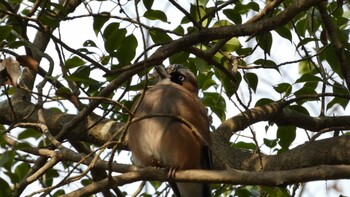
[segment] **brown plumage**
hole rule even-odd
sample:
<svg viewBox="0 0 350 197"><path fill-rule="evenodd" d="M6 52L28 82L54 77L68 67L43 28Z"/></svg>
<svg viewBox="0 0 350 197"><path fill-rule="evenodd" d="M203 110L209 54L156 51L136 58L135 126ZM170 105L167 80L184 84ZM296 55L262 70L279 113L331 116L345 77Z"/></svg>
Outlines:
<svg viewBox="0 0 350 197"><path fill-rule="evenodd" d="M135 113L135 118L138 118L149 115L165 115L168 117L149 117L132 123L129 127L128 131L129 147L133 154L133 158L136 164L144 166L150 166L165 167L169 168L171 176L173 170L198 169L209 169L211 163L209 150L205 143L211 144L208 116L204 107L197 96L198 90L196 79L192 72L187 69L179 67L179 65L173 65L167 68L168 75L162 75L164 78L157 84L146 91L142 100ZM197 183L179 183L170 183L176 195L184 197L189 196L210 196L210 189L207 184ZM181 117L192 124L201 136L207 142L204 142L194 133L190 127L180 120L168 116L174 116Z"/></svg>

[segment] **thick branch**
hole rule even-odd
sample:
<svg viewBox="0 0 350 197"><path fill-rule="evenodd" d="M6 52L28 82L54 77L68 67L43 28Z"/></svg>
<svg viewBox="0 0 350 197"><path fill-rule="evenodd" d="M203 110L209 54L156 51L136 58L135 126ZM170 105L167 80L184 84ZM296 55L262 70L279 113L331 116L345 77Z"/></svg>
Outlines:
<svg viewBox="0 0 350 197"><path fill-rule="evenodd" d="M248 127L248 126L258 122L271 120L274 116L278 116L278 115L281 111L284 105L282 102L276 102L262 106L259 106L248 110L231 118L230 118L225 121L219 126L215 132L219 133L221 134L216 134L221 136L222 140L224 140L228 142L232 135L236 132L240 130L243 130Z"/></svg>
<svg viewBox="0 0 350 197"><path fill-rule="evenodd" d="M321 17L323 21L325 29L326 29L333 46L336 55L340 66L341 71L346 83L349 90L350 90L350 73L349 62L348 62L346 57L344 45L342 41L340 40L338 35L336 26L332 21L326 7L326 2L325 2L318 4L318 9L321 15Z"/></svg>
<svg viewBox="0 0 350 197"><path fill-rule="evenodd" d="M350 136L342 136L316 141L308 142L295 148L291 150L278 155L269 156L266 163L265 170L280 170L300 168L321 165L332 165L345 164L350 165L350 152L349 154L350 146Z"/></svg>
<svg viewBox="0 0 350 197"><path fill-rule="evenodd" d="M96 115L91 115L84 119L75 125L74 129L70 130L69 134L66 135L65 138L70 138L77 139L85 141L92 143L101 145L111 139L113 135L122 125L112 120L105 119L101 119L101 117ZM38 117L39 113L38 106L31 103L25 102L19 102L12 106L14 111L15 111L17 120L14 120L12 114L12 109L7 101L3 101L0 105L1 112L0 117L1 124L9 124L17 122L25 122L36 123L40 122ZM76 115L69 114L48 109L42 109L43 116L45 119L44 121L52 135L58 134L66 124L76 117Z"/></svg>
<svg viewBox="0 0 350 197"><path fill-rule="evenodd" d="M313 151L320 149L303 147L308 151L303 154L299 154L303 151L295 151L293 150L285 152L299 158L298 160L286 162L281 163L276 161L283 161L282 156L284 155L272 156L277 158L272 160L275 162L270 162L270 156L254 154L232 148L229 140L235 132L242 130L255 123L263 121L272 121L279 125L294 125L298 127L312 131L319 131L328 128L350 128L350 116L326 117L311 117L293 110L287 108L283 110L284 104L282 101L269 104L253 108L231 118L222 123L212 135L214 147L213 148L215 152L220 153L221 160L215 160L214 164L215 168L220 169L224 168L226 166L220 161L223 160L226 162L232 167L240 169L246 169L257 170L265 168L271 168L275 169L277 166L270 167L276 162L281 169L291 168L285 166L287 162L294 167L299 166L303 167L306 163L296 163L304 161L309 165L316 165L310 160L305 160L305 158L315 158L312 156L320 156L320 154ZM334 149L332 152L324 151L329 154L322 154L324 159L322 164L326 164L325 162L332 159L328 159L337 152ZM334 147L341 142L329 141L333 145L320 145L320 147ZM349 162L347 158L349 155L342 153L342 162L348 163ZM284 159L293 158L290 155ZM314 161L318 162L322 159L315 159ZM339 157L333 161L339 161Z"/></svg>
<svg viewBox="0 0 350 197"><path fill-rule="evenodd" d="M350 116L345 116L329 117L325 116L319 117L312 117L307 115L284 107L284 102L276 102L262 106L259 106L248 110L229 119L224 122L218 127L217 132L220 132L224 139L229 140L232 135L236 132L242 130L255 123L263 121L271 121L279 125L294 125L300 128L305 129L316 132L328 128L350 128Z"/></svg>
<svg viewBox="0 0 350 197"><path fill-rule="evenodd" d="M232 169L224 171L214 171L192 170L181 171L177 172L175 180L180 181L204 182L219 183L227 183L237 185L237 184L250 185L259 185L276 186L288 184L319 180L345 179L350 177L350 167L342 165L336 166L329 166L321 165L323 166L282 171L256 172L251 172L234 170ZM172 181L175 179L169 179L166 172L151 168L146 168L133 172L125 173L119 176L114 176L111 180L106 179L96 182L65 195L65 197L76 196L84 196L91 195L100 191L103 189L112 188L141 180L164 181Z"/></svg>
<svg viewBox="0 0 350 197"><path fill-rule="evenodd" d="M321 117L311 117L302 113L298 112L289 109L285 109L280 113L271 119L273 120L272 121L279 125L294 125L300 128L316 132L329 128L350 128L350 116L345 116L329 117L325 116Z"/></svg>

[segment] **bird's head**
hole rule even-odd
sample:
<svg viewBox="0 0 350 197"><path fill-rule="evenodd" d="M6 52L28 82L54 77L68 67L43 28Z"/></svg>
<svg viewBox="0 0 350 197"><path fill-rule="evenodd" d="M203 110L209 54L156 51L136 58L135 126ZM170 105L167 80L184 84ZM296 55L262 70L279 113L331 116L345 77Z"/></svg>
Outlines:
<svg viewBox="0 0 350 197"><path fill-rule="evenodd" d="M167 74L168 72L170 76L170 80L175 83L180 85L189 91L197 95L198 93L198 86L195 75L187 68L183 67L184 66L177 64L173 64L175 65L171 65L166 68Z"/></svg>
<svg viewBox="0 0 350 197"><path fill-rule="evenodd" d="M150 74L150 77L157 80L159 82L166 79L183 87L189 91L197 95L198 93L198 86L195 75L192 73L190 69L186 68L179 64L174 64L165 68L163 65L156 66L154 72Z"/></svg>

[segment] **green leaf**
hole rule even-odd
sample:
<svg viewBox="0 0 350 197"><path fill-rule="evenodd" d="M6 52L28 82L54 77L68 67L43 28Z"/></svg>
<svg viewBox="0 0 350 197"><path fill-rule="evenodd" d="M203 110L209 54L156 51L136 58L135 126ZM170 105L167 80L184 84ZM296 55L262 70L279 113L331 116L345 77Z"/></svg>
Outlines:
<svg viewBox="0 0 350 197"><path fill-rule="evenodd" d="M321 55L321 58L326 60L331 67L333 71L343 78L343 75L342 75L339 63L337 56L332 47L327 47L323 52Z"/></svg>
<svg viewBox="0 0 350 197"><path fill-rule="evenodd" d="M119 62L119 64L124 65L130 64L130 63L133 59L135 57L137 45L138 45L137 40L133 34L131 34L124 39L119 49L117 50L116 55L117 58Z"/></svg>
<svg viewBox="0 0 350 197"><path fill-rule="evenodd" d="M292 110L296 111L300 113L302 113L306 115L310 115L307 109L301 105L290 105L288 108Z"/></svg>
<svg viewBox="0 0 350 197"><path fill-rule="evenodd" d="M176 27L173 31L176 33L181 34L179 35L184 35L185 31L183 27L183 26L180 25Z"/></svg>
<svg viewBox="0 0 350 197"><path fill-rule="evenodd" d="M149 31L150 35L152 39L155 43L166 43L172 41L172 38L166 33L165 32L153 29Z"/></svg>
<svg viewBox="0 0 350 197"><path fill-rule="evenodd" d="M103 33L103 37L105 38L105 48L108 53L113 54L120 47L122 42L124 39L127 32L127 30L125 29L119 29L119 23L110 23L105 29Z"/></svg>
<svg viewBox="0 0 350 197"><path fill-rule="evenodd" d="M54 112L62 113L63 111L60 109L56 107L50 107L49 109Z"/></svg>
<svg viewBox="0 0 350 197"><path fill-rule="evenodd" d="M251 53L253 49L249 47L247 48L240 48L235 52L239 55L242 56L246 56L246 55Z"/></svg>
<svg viewBox="0 0 350 197"><path fill-rule="evenodd" d="M241 75L238 71L235 76L235 82L232 82L232 81L228 76L224 75L221 80L225 90L226 95L230 98L237 90L237 89L239 86L242 79Z"/></svg>
<svg viewBox="0 0 350 197"><path fill-rule="evenodd" d="M290 95L291 91L292 91L292 87L291 84L287 83L282 83L278 84L279 85L272 87L276 90L275 91L281 94L283 93L287 96Z"/></svg>
<svg viewBox="0 0 350 197"><path fill-rule="evenodd" d="M226 109L226 103L224 98L219 94L215 92L204 92L203 95L203 99L202 101L204 105L209 107L218 117L221 121L224 121L226 118L226 113L225 115Z"/></svg>
<svg viewBox="0 0 350 197"><path fill-rule="evenodd" d="M0 178L0 196L4 197L11 196L12 196L11 190L10 186L4 179Z"/></svg>
<svg viewBox="0 0 350 197"><path fill-rule="evenodd" d="M100 60L102 65L106 65L109 64L111 57L112 56L104 55L100 57Z"/></svg>
<svg viewBox="0 0 350 197"><path fill-rule="evenodd" d="M349 99L338 97L334 97L327 105L326 109L328 110L334 106L336 104L340 106L345 110L349 103ZM349 95L349 91L344 87L336 85L334 85L333 88L333 93L338 94Z"/></svg>
<svg viewBox="0 0 350 197"><path fill-rule="evenodd" d="M97 95L100 91L101 89L100 88L102 87L103 83L98 83L94 84L90 84L88 90L87 89L88 94L92 95L93 96L97 96Z"/></svg>
<svg viewBox="0 0 350 197"><path fill-rule="evenodd" d="M242 149L255 150L257 149L256 145L254 143L242 142L238 142L232 145L234 146L232 147Z"/></svg>
<svg viewBox="0 0 350 197"><path fill-rule="evenodd" d="M95 54L97 53L87 50L89 49L85 47L90 47L88 46L83 47L85 48L80 48L76 50L82 53L90 55L91 54ZM83 44L85 44L84 42Z"/></svg>
<svg viewBox="0 0 350 197"><path fill-rule="evenodd" d="M61 196L65 194L65 191L62 189L60 189L56 191L55 192L53 195L53 197L57 197Z"/></svg>
<svg viewBox="0 0 350 197"><path fill-rule="evenodd" d="M255 62L254 60L254 64L260 65L264 67L269 67L278 69L276 63L273 61L265 59L257 59Z"/></svg>
<svg viewBox="0 0 350 197"><path fill-rule="evenodd" d="M295 139L296 135L296 127L292 125L290 126L279 126L277 130L277 139L279 139L278 143L282 148L282 150L288 150L289 148L289 147Z"/></svg>
<svg viewBox="0 0 350 197"><path fill-rule="evenodd" d="M255 196L246 188L238 188L233 191L235 191L234 196L241 197L248 197Z"/></svg>
<svg viewBox="0 0 350 197"><path fill-rule="evenodd" d="M264 33L258 37L258 45L265 53L270 54L271 49L272 45L272 36L270 32L266 32L268 33Z"/></svg>
<svg viewBox="0 0 350 197"><path fill-rule="evenodd" d="M26 46L26 43L22 41L13 41L9 43L8 44L7 46L12 49L16 49L23 46Z"/></svg>
<svg viewBox="0 0 350 197"><path fill-rule="evenodd" d="M213 26L214 27L218 27L229 26L233 25L230 21L226 20L220 20L216 22Z"/></svg>
<svg viewBox="0 0 350 197"><path fill-rule="evenodd" d="M241 16L236 10L232 9L227 9L223 10L224 15L227 15L225 16L236 24L242 24L242 18Z"/></svg>
<svg viewBox="0 0 350 197"><path fill-rule="evenodd" d="M14 148L17 150L22 150L27 149L32 147L33 146L26 142L20 142L19 144L18 142Z"/></svg>
<svg viewBox="0 0 350 197"><path fill-rule="evenodd" d="M68 12L65 6L63 6L63 4L52 2L49 3L51 4L46 4L46 5L48 9L50 5L51 6L53 6L49 8L51 9L54 9L64 15L67 14L68 14ZM49 14L53 17L57 16L58 15L54 15L53 12L46 12ZM41 4L44 5L45 5L45 4Z"/></svg>
<svg viewBox="0 0 350 197"><path fill-rule="evenodd" d="M328 110L332 108L332 107L336 105L340 105L343 109L345 109L349 102L349 100L337 97L336 97L332 99L327 105L326 109Z"/></svg>
<svg viewBox="0 0 350 197"><path fill-rule="evenodd" d="M65 78L68 80L76 82L80 82L85 84L87 85L94 84L98 84L99 82L95 80L88 77L83 77L85 78L80 77L80 75L78 74L75 74L71 75Z"/></svg>
<svg viewBox="0 0 350 197"><path fill-rule="evenodd" d="M43 135L40 132L35 129L31 128L27 128L29 129L25 129L24 131L20 132L18 136L18 140L20 140L27 139L33 137L31 138L37 139L41 137Z"/></svg>
<svg viewBox="0 0 350 197"><path fill-rule="evenodd" d="M84 47L97 47L96 43L94 41L90 40L86 40L83 44Z"/></svg>
<svg viewBox="0 0 350 197"><path fill-rule="evenodd" d="M93 29L95 33L96 37L97 36L103 26L110 18L110 13L108 12L104 12L99 15L94 17L93 18Z"/></svg>
<svg viewBox="0 0 350 197"><path fill-rule="evenodd" d="M305 37L306 32L309 26L309 20L307 16L306 17L300 20L296 23L296 29L298 33L298 35L299 33L301 37Z"/></svg>
<svg viewBox="0 0 350 197"><path fill-rule="evenodd" d="M265 145L270 148L272 148L276 147L277 143L277 139L270 139L264 138L263 140Z"/></svg>
<svg viewBox="0 0 350 197"><path fill-rule="evenodd" d="M154 0L143 0L143 3L146 9L149 10L151 9L154 2Z"/></svg>
<svg viewBox="0 0 350 197"><path fill-rule="evenodd" d="M246 73L243 78L244 78L244 79L247 83L249 87L250 88L251 88L255 93L257 88L258 82L258 76L254 73Z"/></svg>
<svg viewBox="0 0 350 197"><path fill-rule="evenodd" d="M81 59L81 58L77 56L73 56L73 57L65 61L65 67L69 69L84 65L86 62Z"/></svg>
<svg viewBox="0 0 350 197"><path fill-rule="evenodd" d="M208 88L207 86L209 85L205 83L210 83L205 81L209 80L212 81L213 72L209 72L207 73L199 73L198 77L197 75L197 80L198 86L199 88L204 90ZM216 86L216 83L215 84Z"/></svg>
<svg viewBox="0 0 350 197"><path fill-rule="evenodd" d="M181 21L181 24L186 24L190 22L191 21L187 18L189 17L184 16Z"/></svg>
<svg viewBox="0 0 350 197"><path fill-rule="evenodd" d="M306 74L303 74L300 78L296 80L296 83L309 82L321 82L322 80L321 78L309 73L304 73Z"/></svg>
<svg viewBox="0 0 350 197"><path fill-rule="evenodd" d="M198 3L198 5L203 6L205 7L207 4L209 0L199 0Z"/></svg>
<svg viewBox="0 0 350 197"><path fill-rule="evenodd" d="M22 180L30 169L31 168L29 164L28 163L24 163L24 162L20 164L15 168L15 173L18 177L21 181Z"/></svg>
<svg viewBox="0 0 350 197"><path fill-rule="evenodd" d="M56 92L55 91L56 96L60 96L66 98L74 94L72 92L69 88L65 87L61 87L59 88L58 88Z"/></svg>
<svg viewBox="0 0 350 197"><path fill-rule="evenodd" d="M282 37L292 42L292 37L291 30L285 27L286 26L282 26L280 27L275 29L276 32Z"/></svg>
<svg viewBox="0 0 350 197"><path fill-rule="evenodd" d="M309 85L304 85L303 87L294 93L294 94L296 97L297 98L307 95L314 95L318 93L314 90L316 89L308 86ZM299 104L301 104L307 101L315 101L320 99L318 98L306 98L304 99L296 102Z"/></svg>
<svg viewBox="0 0 350 197"><path fill-rule="evenodd" d="M318 39L314 38L306 38L302 40L298 43L298 44L296 48L297 49L300 47L305 45L309 43L310 42L315 42L320 41Z"/></svg>
<svg viewBox="0 0 350 197"><path fill-rule="evenodd" d="M58 26L60 22L60 21L57 16L54 16L50 14L46 14L50 12L42 12L45 14L42 14L40 18L39 18L41 23L46 26L54 28Z"/></svg>
<svg viewBox="0 0 350 197"><path fill-rule="evenodd" d="M211 78L207 78L204 82L202 86L202 89L205 90L206 90L213 86L217 86L217 83Z"/></svg>
<svg viewBox="0 0 350 197"><path fill-rule="evenodd" d="M2 148L6 146L6 144L7 144L5 139L3 135L1 133L0 138L0 148ZM4 132L1 130L0 128L0 132ZM1 154L0 157L1 159ZM1 163L1 160L0 162ZM0 166L1 168L1 165Z"/></svg>
<svg viewBox="0 0 350 197"><path fill-rule="evenodd" d="M54 178L59 177L59 173L54 169L52 168L50 169L46 172L44 176L45 176L45 185L48 186L52 186Z"/></svg>
<svg viewBox="0 0 350 197"><path fill-rule="evenodd" d="M83 186L86 186L94 182L90 179L83 179L80 181Z"/></svg>
<svg viewBox="0 0 350 197"><path fill-rule="evenodd" d="M199 21L206 15L205 7L200 5L196 6L198 5L191 4L190 11L191 16L195 19L194 20L198 22ZM208 22L208 19L207 19L205 20L204 20L202 24L204 27L207 26Z"/></svg>
<svg viewBox="0 0 350 197"><path fill-rule="evenodd" d="M315 74L317 71L313 64L309 61L305 60L300 62L299 63L299 72L301 75L308 74Z"/></svg>
<svg viewBox="0 0 350 197"><path fill-rule="evenodd" d="M227 58L221 53L217 52L217 54L216 52L213 58L216 62L224 63ZM203 50L205 49L200 49Z"/></svg>
<svg viewBox="0 0 350 197"><path fill-rule="evenodd" d="M159 20L163 22L167 22L167 18L166 14L162 11L158 10L154 10L150 9L151 10L147 10L144 14L144 18L145 17L151 20Z"/></svg>
<svg viewBox="0 0 350 197"><path fill-rule="evenodd" d="M261 191L265 191L263 192L266 193L266 196L273 197L290 197L291 195L289 194L287 189L279 187L275 187L263 186L262 188L261 186Z"/></svg>
<svg viewBox="0 0 350 197"><path fill-rule="evenodd" d="M178 52L180 53L175 53L175 54L169 57L169 60L170 64L182 64L188 60L190 54L187 52Z"/></svg>
<svg viewBox="0 0 350 197"><path fill-rule="evenodd" d="M275 102L271 99L265 98L261 98L263 99L258 100L255 105L256 106L261 106Z"/></svg>
<svg viewBox="0 0 350 197"><path fill-rule="evenodd" d="M258 12L259 11L260 11L259 5L257 3L253 2L251 2L247 4L243 4L240 2L236 2L236 4L233 10L238 13L242 15L247 14L247 13L252 11L253 10Z"/></svg>
<svg viewBox="0 0 350 197"><path fill-rule="evenodd" d="M226 43L222 48L222 50L228 52L232 52L236 51L241 48L241 45L239 41L236 37L231 38L227 43L226 41Z"/></svg>
<svg viewBox="0 0 350 197"><path fill-rule="evenodd" d="M247 6L248 8L257 12L261 11L260 10L260 7L258 3L252 1L248 3Z"/></svg>
<svg viewBox="0 0 350 197"><path fill-rule="evenodd" d="M11 33L12 27L8 25L4 25L6 26L0 26L0 42L4 40L9 37Z"/></svg>
<svg viewBox="0 0 350 197"><path fill-rule="evenodd" d="M304 97L308 95L312 95L316 94L316 93L315 89L313 89L308 87L304 87L302 88L294 93L294 94L296 98L300 98ZM302 104L308 101L319 101L319 98L307 98L307 97L297 101L295 102L299 105L303 105Z"/></svg>
<svg viewBox="0 0 350 197"><path fill-rule="evenodd" d="M97 84L100 82L95 80L89 77L91 70L89 67L79 67L73 74L66 77L65 77L66 79L71 81L83 83L88 85L91 84Z"/></svg>
<svg viewBox="0 0 350 197"><path fill-rule="evenodd" d="M13 165L15 155L15 151L13 150L9 150L0 154L0 167L3 167L8 170L12 170L11 169Z"/></svg>
<svg viewBox="0 0 350 197"><path fill-rule="evenodd" d="M199 73L208 74L210 72L211 68L211 66L209 66L207 62L202 59L198 58L197 59L196 57L194 62L196 67L199 72Z"/></svg>

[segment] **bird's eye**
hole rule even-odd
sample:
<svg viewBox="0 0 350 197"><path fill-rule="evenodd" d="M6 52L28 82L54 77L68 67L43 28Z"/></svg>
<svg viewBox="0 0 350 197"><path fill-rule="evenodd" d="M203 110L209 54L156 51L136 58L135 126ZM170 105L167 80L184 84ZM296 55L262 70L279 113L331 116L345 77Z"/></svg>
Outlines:
<svg viewBox="0 0 350 197"><path fill-rule="evenodd" d="M185 78L183 75L179 75L178 78L178 80L182 82L183 80L184 82Z"/></svg>

